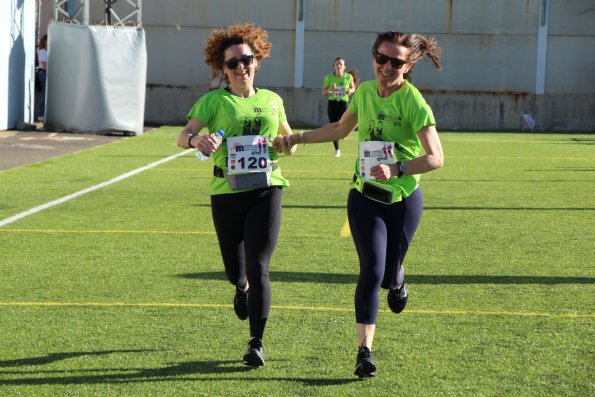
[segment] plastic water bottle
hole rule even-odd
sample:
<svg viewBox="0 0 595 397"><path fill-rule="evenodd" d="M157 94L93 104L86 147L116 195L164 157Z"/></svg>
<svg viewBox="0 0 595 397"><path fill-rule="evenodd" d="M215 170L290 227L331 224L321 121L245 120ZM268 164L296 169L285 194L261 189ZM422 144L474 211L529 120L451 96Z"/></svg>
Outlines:
<svg viewBox="0 0 595 397"><path fill-rule="evenodd" d="M219 129L216 133L211 134L211 136L217 143L217 147L220 145L225 134L224 130ZM200 160L205 161L209 159L212 153L206 154L202 153L201 151L197 149L196 154L196 155Z"/></svg>

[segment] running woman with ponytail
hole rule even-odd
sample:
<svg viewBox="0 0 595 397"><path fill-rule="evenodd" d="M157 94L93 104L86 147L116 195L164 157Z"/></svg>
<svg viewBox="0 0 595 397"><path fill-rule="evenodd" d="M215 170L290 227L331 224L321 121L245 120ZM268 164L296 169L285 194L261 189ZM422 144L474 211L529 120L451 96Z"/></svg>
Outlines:
<svg viewBox="0 0 595 397"><path fill-rule="evenodd" d="M351 74L346 71L346 63L343 58L337 57L334 61L334 72L326 76L323 82L322 95L328 97L327 112L330 123L339 121L342 115L347 108L348 104L349 96L355 92L355 83ZM333 143L335 150L334 157L340 157L340 149L338 140L334 140Z"/></svg>
<svg viewBox="0 0 595 397"><path fill-rule="evenodd" d="M415 64L422 59L428 59L440 70L440 49L434 39L417 34L407 34L389 31L378 35L372 49L372 62L376 79L359 84L348 108L340 120L312 131L275 138L274 147L278 152L299 143L306 144L326 142L344 138L358 125L359 151L347 204L349 225L358 255L360 272L355 293L355 311L358 346L355 374L360 377L376 376L376 365L371 355L379 305L379 292L381 288L388 290L387 298L390 309L397 314L403 311L408 299L408 291L405 282L403 262L421 218L423 199L419 175L441 167L445 161L432 110L411 82L411 73Z"/></svg>

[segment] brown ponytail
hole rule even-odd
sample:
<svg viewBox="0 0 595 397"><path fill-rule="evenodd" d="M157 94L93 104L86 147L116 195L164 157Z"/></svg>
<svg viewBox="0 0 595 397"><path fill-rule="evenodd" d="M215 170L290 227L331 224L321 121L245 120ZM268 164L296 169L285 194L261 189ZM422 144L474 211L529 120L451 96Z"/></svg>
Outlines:
<svg viewBox="0 0 595 397"><path fill-rule="evenodd" d="M441 70L440 58L441 54L441 50L436 40L432 37L428 38L422 35L416 34L407 34L405 38L404 46L410 49L409 57L409 61L413 64L424 58L431 60L437 70Z"/></svg>

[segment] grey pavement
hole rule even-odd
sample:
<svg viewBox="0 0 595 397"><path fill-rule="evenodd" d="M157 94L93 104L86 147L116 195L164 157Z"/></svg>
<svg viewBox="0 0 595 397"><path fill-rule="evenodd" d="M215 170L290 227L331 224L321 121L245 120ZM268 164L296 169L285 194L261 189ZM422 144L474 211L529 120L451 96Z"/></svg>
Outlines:
<svg viewBox="0 0 595 397"><path fill-rule="evenodd" d="M72 153L96 146L101 145L124 138L122 135L103 135L79 134L64 132L56 132L40 130L29 131L7 130L5 131L0 131L0 171L31 164Z"/></svg>

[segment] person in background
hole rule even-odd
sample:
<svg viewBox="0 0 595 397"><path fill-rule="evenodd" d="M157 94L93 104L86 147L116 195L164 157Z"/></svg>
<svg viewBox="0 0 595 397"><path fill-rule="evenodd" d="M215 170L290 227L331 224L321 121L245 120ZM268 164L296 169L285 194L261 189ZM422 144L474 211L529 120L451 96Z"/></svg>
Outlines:
<svg viewBox="0 0 595 397"><path fill-rule="evenodd" d="M178 137L178 145L183 148L194 148L206 155L212 154L215 164L210 186L212 215L227 278L235 288L233 303L235 313L240 320L249 319L250 336L247 350L243 357L244 364L251 367L258 367L265 364L262 340L271 305L271 293L269 275L269 264L280 232L283 188L289 186L277 163L279 156L274 150L268 150L276 136L292 134L287 121L282 99L272 91L254 87L254 80L262 60L270 56L271 45L266 31L252 24L235 24L223 29L215 29L208 38L204 49L205 61L212 69L214 75L222 73L227 87L209 91L200 98L189 111L187 124ZM258 157L250 158L250 151L235 151L239 147L258 147ZM225 133L223 141L220 145L210 134L222 129ZM252 173L235 174L234 170L247 170L247 164L253 164ZM197 135L204 127L208 128L208 133Z"/></svg>
<svg viewBox="0 0 595 397"><path fill-rule="evenodd" d="M38 121L45 122L45 108L46 86L46 75L48 58L47 45L47 34L45 34L39 39L38 58L38 65L37 76L40 82L41 90L39 102Z"/></svg>
<svg viewBox="0 0 595 397"><path fill-rule="evenodd" d="M349 97L355 90L355 84L351 74L345 72L346 67L346 63L343 58L339 57L334 60L334 72L325 76L323 82L322 95L328 97L327 112L330 123L337 122L341 117L347 108ZM334 157L340 157L340 152L339 139L332 141L335 148Z"/></svg>
<svg viewBox="0 0 595 397"><path fill-rule="evenodd" d="M376 367L371 350L376 327L380 288L388 289L387 299L390 309L397 314L403 311L408 299L408 290L405 283L403 262L421 218L423 195L419 184L420 175L443 166L444 156L432 111L421 94L411 83L411 72L418 61L425 58L432 61L436 69L440 70L440 48L435 40L418 34L408 34L390 31L378 34L372 49L372 63L376 80L363 82L358 87L348 108L340 120L312 131L277 138L274 143L275 150L284 150L298 143L308 144L332 141L346 137L359 122L358 138L359 142L358 157L355 164L352 187L348 195L347 208L349 225L359 259L359 276L355 292L355 307L356 327L359 346L356 361L355 374L360 377L376 376Z"/></svg>

